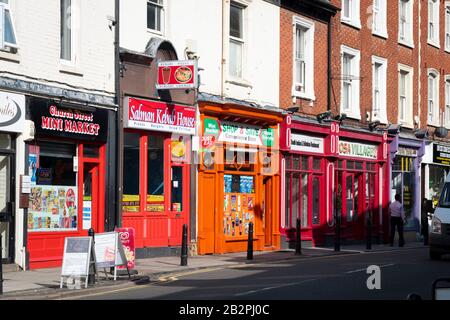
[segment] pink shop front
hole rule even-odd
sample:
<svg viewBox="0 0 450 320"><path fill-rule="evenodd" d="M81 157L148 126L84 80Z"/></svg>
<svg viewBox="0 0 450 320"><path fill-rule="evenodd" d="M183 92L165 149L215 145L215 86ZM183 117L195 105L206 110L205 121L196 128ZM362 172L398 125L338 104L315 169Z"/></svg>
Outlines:
<svg viewBox="0 0 450 320"><path fill-rule="evenodd" d="M301 220L301 238L313 246L333 245L335 237L335 226L336 214L341 216L341 242L346 243L362 242L368 233L368 222L371 221L371 232L374 242L387 242L388 224L387 208L389 201L389 183L388 138L386 133L371 132L360 128L343 127L339 122L320 123L288 115L281 126L280 135L280 149L282 153L280 164L281 187L280 228L283 248L295 248L297 217Z"/></svg>

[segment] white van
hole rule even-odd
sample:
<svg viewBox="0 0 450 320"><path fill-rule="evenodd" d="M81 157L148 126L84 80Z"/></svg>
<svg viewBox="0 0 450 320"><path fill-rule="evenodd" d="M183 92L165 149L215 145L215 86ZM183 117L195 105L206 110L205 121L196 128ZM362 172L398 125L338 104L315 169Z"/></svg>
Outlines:
<svg viewBox="0 0 450 320"><path fill-rule="evenodd" d="M450 175L448 175L441 193L438 204L434 211L429 232L429 240L430 258L434 260L440 259L441 255L446 254L450 254Z"/></svg>

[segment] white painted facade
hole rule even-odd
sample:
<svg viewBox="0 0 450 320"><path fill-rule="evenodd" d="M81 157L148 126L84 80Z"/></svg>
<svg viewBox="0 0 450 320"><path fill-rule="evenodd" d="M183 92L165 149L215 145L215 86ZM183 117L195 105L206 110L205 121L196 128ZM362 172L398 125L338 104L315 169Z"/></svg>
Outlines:
<svg viewBox="0 0 450 320"><path fill-rule="evenodd" d="M28 83L35 83L56 88L69 89L74 91L113 98L115 85L114 80L114 27L110 24L115 12L113 0L72 0L73 8L73 25L75 29L72 45L74 49L73 63L62 62L60 58L60 1L52 0L26 1L18 0L9 0L9 7L13 20L17 42L17 52L12 52L5 50L0 51L0 79L22 80ZM23 133L16 136L16 160L15 169L16 173L15 208L15 253L14 262L25 270L26 260L24 237L24 210L19 208L20 182L20 175L25 174L25 150L24 133L29 132L29 127L25 127ZM18 88L18 93L27 95Z"/></svg>
<svg viewBox="0 0 450 320"><path fill-rule="evenodd" d="M76 36L73 43L75 57L72 65L62 62L60 58L60 1L52 0L27 1L15 0L9 0L10 6L15 28L18 45L18 50L16 54L0 51L0 76L15 78L36 82L58 87L66 87L81 91L96 92L106 95L114 96L114 28L109 28L110 23L107 16L114 17L114 0L72 0L74 8L74 24Z"/></svg>
<svg viewBox="0 0 450 320"><path fill-rule="evenodd" d="M161 37L170 41L174 46L180 60L187 59L184 49L189 48L200 57L198 64L204 70L200 71L201 79L200 91L206 93L278 107L279 103L280 37L280 10L278 6L262 0L236 0L235 2L245 7L244 14L244 36L245 44L243 64L243 76L241 80L232 79L228 74L228 62L229 22L230 0L165 0L161 32L154 32L147 29L147 0L121 0L120 11L120 47L137 52L143 52L149 40L153 37Z"/></svg>

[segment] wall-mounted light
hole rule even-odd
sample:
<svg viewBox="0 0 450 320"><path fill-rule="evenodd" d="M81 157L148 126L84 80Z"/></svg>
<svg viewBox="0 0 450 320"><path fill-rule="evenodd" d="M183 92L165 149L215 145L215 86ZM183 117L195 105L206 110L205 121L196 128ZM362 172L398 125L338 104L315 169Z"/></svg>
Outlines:
<svg viewBox="0 0 450 320"><path fill-rule="evenodd" d="M321 123L326 120L328 120L329 122L331 115L331 111L326 111L326 112L319 114L316 116L318 122Z"/></svg>
<svg viewBox="0 0 450 320"><path fill-rule="evenodd" d="M401 132L401 128L402 128L400 124L389 124L387 128L386 127L386 132L387 130L389 135L390 134L395 135L400 133Z"/></svg>
<svg viewBox="0 0 450 320"><path fill-rule="evenodd" d="M372 132L373 131L382 123L378 120L374 120L376 121L369 122L368 126L370 131Z"/></svg>
<svg viewBox="0 0 450 320"><path fill-rule="evenodd" d="M287 111L290 113L295 113L299 111L300 107L296 106L291 106L293 107L286 108L286 112Z"/></svg>
<svg viewBox="0 0 450 320"><path fill-rule="evenodd" d="M429 137L429 133L428 129L424 128L426 129L418 129L414 131L415 137L419 139L427 139Z"/></svg>
<svg viewBox="0 0 450 320"><path fill-rule="evenodd" d="M337 121L341 122L346 119L347 119L347 115L345 113L341 113L341 114L336 115L334 119Z"/></svg>
<svg viewBox="0 0 450 320"><path fill-rule="evenodd" d="M443 138L447 137L448 133L448 129L447 129L444 127L439 127L435 129L434 134L436 137Z"/></svg>

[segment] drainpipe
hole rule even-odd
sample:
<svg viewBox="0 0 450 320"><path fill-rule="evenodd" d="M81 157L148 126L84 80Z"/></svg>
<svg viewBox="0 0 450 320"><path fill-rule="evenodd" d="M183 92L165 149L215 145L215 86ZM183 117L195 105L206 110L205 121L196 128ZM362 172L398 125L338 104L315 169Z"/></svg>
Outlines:
<svg viewBox="0 0 450 320"><path fill-rule="evenodd" d="M331 65L332 61L331 57L332 49L332 17L330 16L328 23L328 31L327 52L327 74L328 72L327 81L327 111L331 111L331 99L332 89L331 84L332 78L331 80L332 74L332 69Z"/></svg>
<svg viewBox="0 0 450 320"><path fill-rule="evenodd" d="M121 99L120 84L120 74L121 70L120 53L120 0L115 0L115 38L114 42L115 58L115 102L119 108L116 117L117 122L116 125L116 139L115 156L116 162L115 175L116 191L115 193L116 197L115 202L116 208L114 226L121 227L122 225L121 201L122 189L122 153L121 151L123 146L122 135L122 127L121 123L122 113Z"/></svg>

